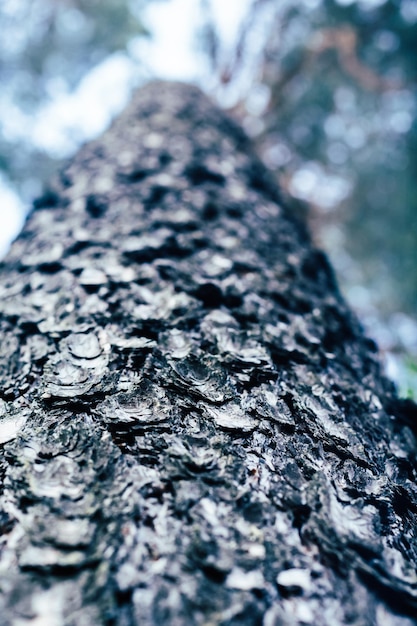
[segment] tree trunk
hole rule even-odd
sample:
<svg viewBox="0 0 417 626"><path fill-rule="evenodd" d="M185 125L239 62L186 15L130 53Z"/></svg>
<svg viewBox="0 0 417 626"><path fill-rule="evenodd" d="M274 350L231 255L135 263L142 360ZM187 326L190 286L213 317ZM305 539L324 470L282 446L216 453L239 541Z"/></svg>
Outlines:
<svg viewBox="0 0 417 626"><path fill-rule="evenodd" d="M407 626L417 623L417 544L416 425L414 404L396 399L391 385L381 374L376 346L366 337L340 295L325 256L313 248L304 228L291 217L241 130L193 87L155 82L137 93L128 109L100 139L85 146L67 166L52 189L37 202L27 224L2 265L0 274L1 376L0 424L2 489L0 499L1 546L0 619L2 626L265 625L349 625Z"/></svg>

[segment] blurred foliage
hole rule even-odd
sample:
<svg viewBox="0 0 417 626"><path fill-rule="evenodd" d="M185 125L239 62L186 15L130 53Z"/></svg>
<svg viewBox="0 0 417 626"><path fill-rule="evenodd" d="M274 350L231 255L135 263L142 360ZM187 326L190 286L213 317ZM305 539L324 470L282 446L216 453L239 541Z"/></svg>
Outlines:
<svg viewBox="0 0 417 626"><path fill-rule="evenodd" d="M146 0L133 2L118 0L0 0L0 22L2 35L0 39L0 79L2 87L0 98L0 171L19 188L20 193L25 196L25 180L45 180L49 175L53 161L51 157L31 144L30 139L26 141L16 129L24 124L26 115L34 116L39 109L58 95L71 92L88 71L114 52L125 50L133 37L143 36L147 34L140 18L141 9Z"/></svg>
<svg viewBox="0 0 417 626"><path fill-rule="evenodd" d="M389 373L396 378L403 395L416 394L417 318L417 2L413 0L292 0L252 0L246 21L242 26L234 53L225 59L220 53L221 43L210 15L205 26L206 52L210 56L212 70L218 75L217 90L222 95L239 90L239 102L234 107L269 167L275 172L294 209L309 219L315 239L330 255L345 293L386 355ZM256 69L248 81L244 75L254 56L258 57Z"/></svg>
<svg viewBox="0 0 417 626"><path fill-rule="evenodd" d="M229 89L245 70L246 56L251 55L251 33L262 24L263 31L256 78L235 109L254 138L266 162L279 175L282 185L295 200L298 210L306 202L312 209L311 217L317 237L326 248L333 248L335 265L348 264L344 251L361 262L362 281L374 288L376 304L388 313L401 310L415 313L417 292L417 125L415 114L417 105L417 3L412 0L296 0L253 0L250 18L243 27L234 57L216 68L220 84ZM215 25L206 26L207 50L216 66L213 50L217 51Z"/></svg>
<svg viewBox="0 0 417 626"><path fill-rule="evenodd" d="M14 99L31 110L54 89L56 84L72 87L78 82L85 72L112 52L125 48L131 37L144 32L143 27L136 16L132 13L128 2L115 0L7 0L0 3L0 18L2 26L2 37L0 41L0 53L1 57L0 74L2 85L6 84L13 92Z"/></svg>

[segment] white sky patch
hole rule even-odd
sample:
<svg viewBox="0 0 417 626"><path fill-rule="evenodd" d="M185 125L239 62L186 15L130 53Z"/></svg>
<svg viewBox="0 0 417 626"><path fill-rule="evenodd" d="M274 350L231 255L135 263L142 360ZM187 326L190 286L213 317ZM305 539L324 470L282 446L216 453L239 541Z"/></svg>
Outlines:
<svg viewBox="0 0 417 626"><path fill-rule="evenodd" d="M210 4L213 17L217 27L220 39L223 45L232 51L235 43L240 31L241 26L248 12L249 8L253 0L226 0L211 0Z"/></svg>
<svg viewBox="0 0 417 626"><path fill-rule="evenodd" d="M201 73L202 58L195 50L195 29L200 23L201 18L200 5L197 0L171 0L170 2L152 3L145 9L143 21L152 34L149 39L139 38L131 44L131 52L144 65L150 77L178 80L196 81Z"/></svg>
<svg viewBox="0 0 417 626"><path fill-rule="evenodd" d="M232 71L232 80L225 84L219 84L219 75L207 80L209 88L213 90L220 104L225 107L231 107L243 99L250 93L255 93L257 84L259 68L267 35L277 14L285 12L289 0L282 0L278 3L266 3L258 5L255 12L251 13L252 0L230 0L226 3L221 0L211 0L210 4L212 17L220 40L220 50L219 54L220 64L224 64L221 70ZM246 29L247 20L251 21L243 39L242 59L233 67L233 61L235 57L236 46L241 36L243 27Z"/></svg>
<svg viewBox="0 0 417 626"><path fill-rule="evenodd" d="M211 76L207 58L200 47L198 39L205 15L198 0L171 0L167 2L151 3L144 11L144 21L153 36L148 40L141 38L133 41L130 50L131 54L145 65L148 76L171 80L180 80L197 83L208 92L213 91L224 106L230 106L236 102L241 94L241 88L218 89L218 76ZM213 23L220 42L220 61L227 63L232 56L238 37L252 0L209 0L208 14ZM258 19L263 12L258 10Z"/></svg>
<svg viewBox="0 0 417 626"><path fill-rule="evenodd" d="M134 70L134 64L126 55L118 53L112 55L88 73L80 83L75 91L55 99L40 111L35 118L31 135L31 139L36 146L54 156L62 157L71 154L81 142L94 137L101 133L109 124L113 116L124 107L129 98Z"/></svg>

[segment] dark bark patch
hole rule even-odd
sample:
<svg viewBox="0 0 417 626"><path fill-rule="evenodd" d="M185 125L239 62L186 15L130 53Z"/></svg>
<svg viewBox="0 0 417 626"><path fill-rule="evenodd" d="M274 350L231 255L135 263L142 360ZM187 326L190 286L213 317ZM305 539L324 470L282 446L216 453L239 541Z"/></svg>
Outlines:
<svg viewBox="0 0 417 626"><path fill-rule="evenodd" d="M387 605L400 615L415 618L417 606L417 598L395 584L395 579L390 577L388 578L381 572L374 572L368 568L358 567L358 573L360 577L372 592L376 594L380 599L382 603Z"/></svg>
<svg viewBox="0 0 417 626"><path fill-rule="evenodd" d="M310 313L313 307L312 302L306 299L297 296L293 294L284 295L283 293L274 292L270 295L276 303L281 307L286 310L293 313L300 314Z"/></svg>
<svg viewBox="0 0 417 626"><path fill-rule="evenodd" d="M40 264L38 267L39 271L48 274L54 274L58 272L62 269L62 265L60 262L56 261L55 262L45 263Z"/></svg>
<svg viewBox="0 0 417 626"><path fill-rule="evenodd" d="M244 519L252 523L257 524L261 524L265 522L264 515L264 509L261 502L257 501L252 501L247 493L246 495L241 498L237 501L237 505L242 512Z"/></svg>
<svg viewBox="0 0 417 626"><path fill-rule="evenodd" d="M385 407L388 413L395 416L397 423L406 425L417 434L417 404L410 399L390 398Z"/></svg>
<svg viewBox="0 0 417 626"><path fill-rule="evenodd" d="M162 167L164 167L170 163L173 159L172 155L169 153L165 151L163 151L159 156L159 162Z"/></svg>
<svg viewBox="0 0 417 626"><path fill-rule="evenodd" d="M237 219L242 218L243 214L243 209L241 206L237 205L230 205L226 210L227 215L232 218Z"/></svg>
<svg viewBox="0 0 417 626"><path fill-rule="evenodd" d="M275 201L279 201L279 191L265 168L258 162L254 161L247 173L248 183L249 187L256 191L261 193Z"/></svg>
<svg viewBox="0 0 417 626"><path fill-rule="evenodd" d="M77 241L75 242L67 248L65 255L66 256L76 255L92 245L91 241L84 240L82 241ZM82 270L78 270L78 275L81 274Z"/></svg>
<svg viewBox="0 0 417 626"><path fill-rule="evenodd" d="M412 518L411 512L416 513L417 511L417 503L413 501L405 488L401 486L397 486L393 493L392 503L394 510L398 515L402 517L409 516Z"/></svg>
<svg viewBox="0 0 417 626"><path fill-rule="evenodd" d="M42 196L38 198L33 201L33 209L36 210L43 208L54 208L60 205L60 198L59 194L51 190L47 190Z"/></svg>
<svg viewBox="0 0 417 626"><path fill-rule="evenodd" d="M2 536L7 534L13 529L15 522L9 515L8 513L4 511L0 511L0 533Z"/></svg>
<svg viewBox="0 0 417 626"><path fill-rule="evenodd" d="M296 506L292 510L293 522L293 527L299 530L307 523L311 514L311 506L301 504Z"/></svg>
<svg viewBox="0 0 417 626"><path fill-rule="evenodd" d="M218 120L218 126L221 131L235 140L236 147L242 150L251 150L250 142L247 136L243 130L234 120L229 117L227 117Z"/></svg>
<svg viewBox="0 0 417 626"><path fill-rule="evenodd" d="M218 218L219 214L219 212L218 208L214 202L210 201L208 201L205 206L203 210L203 219L207 221L212 221Z"/></svg>
<svg viewBox="0 0 417 626"><path fill-rule="evenodd" d="M96 218L100 218L106 213L107 209L107 200L102 196L94 194L90 194L92 195L87 196L86 205L86 211L91 217Z"/></svg>
<svg viewBox="0 0 417 626"><path fill-rule="evenodd" d="M146 177L150 176L153 172L153 170L149 170L140 168L136 168L127 173L119 173L118 178L121 182L136 183L143 181Z"/></svg>
<svg viewBox="0 0 417 626"><path fill-rule="evenodd" d="M217 308L222 304L223 300L223 295L221 289L216 285L212 283L205 283L200 285L196 290L192 292L192 295L203 302L204 306L207 308Z"/></svg>
<svg viewBox="0 0 417 626"><path fill-rule="evenodd" d="M263 615L264 617L264 612L263 608L254 602L247 602L242 611L235 615L229 620L227 622L227 626L261 626L264 624ZM256 595L255 592L257 590L254 590L254 595Z"/></svg>
<svg viewBox="0 0 417 626"><path fill-rule="evenodd" d="M292 362L302 364L308 362L308 357L300 351L294 350L289 351L283 348L270 344L268 347L270 352L273 363L281 370L282 366L288 364Z"/></svg>
<svg viewBox="0 0 417 626"><path fill-rule="evenodd" d="M185 169L185 175L192 185L197 186L201 185L205 183L213 183L219 185L225 185L225 177L219 173L213 171L209 169L202 165L197 164L193 164Z"/></svg>
<svg viewBox="0 0 417 626"><path fill-rule="evenodd" d="M170 190L169 188L161 185L154 185L151 189L150 193L145 202L145 208L148 210L152 208L156 205L161 202Z"/></svg>
<svg viewBox="0 0 417 626"><path fill-rule="evenodd" d="M330 291L337 292L337 286L335 276L326 256L322 251L316 250L311 250L304 260L301 267L301 271L304 277L311 281L316 285L321 287L326 291Z"/></svg>
<svg viewBox="0 0 417 626"><path fill-rule="evenodd" d="M331 352L335 350L348 340L353 339L354 333L352 327L344 315L335 306L329 306L324 309L323 314L325 321L325 334L322 340L322 346L327 352Z"/></svg>
<svg viewBox="0 0 417 626"><path fill-rule="evenodd" d="M227 575L227 571L224 571L216 567L215 563L211 564L202 564L201 568L206 577L211 581L218 584L223 584L226 579Z"/></svg>
<svg viewBox="0 0 417 626"><path fill-rule="evenodd" d="M59 174L59 179L63 187L66 189L72 186L73 182L72 177L65 171L61 171Z"/></svg>

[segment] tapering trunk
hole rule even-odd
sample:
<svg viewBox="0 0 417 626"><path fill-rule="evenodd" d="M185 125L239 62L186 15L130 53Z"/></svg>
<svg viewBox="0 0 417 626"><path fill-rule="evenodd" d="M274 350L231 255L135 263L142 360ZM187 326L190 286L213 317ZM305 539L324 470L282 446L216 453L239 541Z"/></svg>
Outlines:
<svg viewBox="0 0 417 626"><path fill-rule="evenodd" d="M13 246L0 271L1 374L0 435L1 496L0 611L2 626L258 625L274 626L295 624L406 626L417 623L416 426L414 404L396 399L391 385L381 375L376 347L364 334L340 295L325 256L313 248L304 228L292 218L241 130L192 86L154 83L139 91L126 111L102 137L84 147L66 167L48 194L38 200L22 234Z"/></svg>

